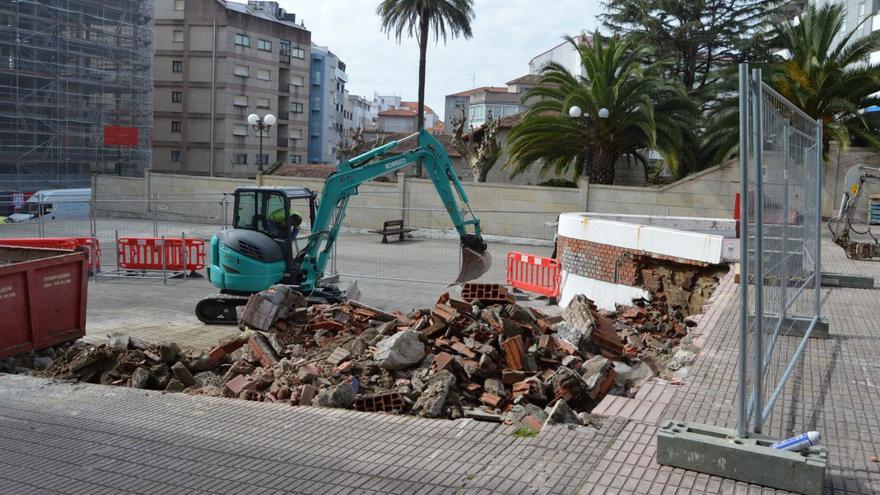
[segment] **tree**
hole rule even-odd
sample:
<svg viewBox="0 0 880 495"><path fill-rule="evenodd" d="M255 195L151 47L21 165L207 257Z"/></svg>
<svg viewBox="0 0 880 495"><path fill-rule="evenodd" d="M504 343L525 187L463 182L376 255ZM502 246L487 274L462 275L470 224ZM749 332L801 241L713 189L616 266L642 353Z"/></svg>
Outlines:
<svg viewBox="0 0 880 495"><path fill-rule="evenodd" d="M445 42L449 36L454 38L460 36L472 38L471 23L474 17L473 0L382 0L377 9L377 14L381 17L383 31L394 36L399 43L405 34L418 38L420 51L417 125L419 130L424 129L426 54L430 30L434 33L435 42L441 39Z"/></svg>
<svg viewBox="0 0 880 495"><path fill-rule="evenodd" d="M779 0L605 0L605 12L599 16L606 29L632 38L641 43L654 48L653 57L657 60L671 60L664 73L667 77L679 80L690 95L696 98L705 108L717 94L714 87L719 79L719 69L747 60L766 59L767 53L762 34L767 21L771 19L774 6L780 4Z"/></svg>
<svg viewBox="0 0 880 495"><path fill-rule="evenodd" d="M619 36L604 38L596 31L588 45L578 46L572 38L567 39L578 49L584 76L574 76L561 65L550 62L542 71L539 85L526 92L524 99L534 98L538 100L511 131L508 140L514 176L540 162L543 174L551 170L558 176L572 171L575 178L585 173L594 183L613 184L616 164L621 157L630 156L646 164L645 150L656 149L676 176L681 176L699 166L693 151L696 141L693 132L698 109L677 81L667 81L660 77L665 67L657 63L644 65L643 61L651 57L650 48ZM572 118L568 112L572 106L579 106L591 118ZM598 118L600 109L608 109L607 118Z"/></svg>
<svg viewBox="0 0 880 495"><path fill-rule="evenodd" d="M811 4L797 21L786 21L774 29L771 45L779 53L772 62L762 66L764 81L811 117L822 120L825 151L832 140L843 149L848 147L853 135L860 143L875 147L880 147L876 124L868 114L863 114L861 110L880 103L880 98L872 96L880 90L880 65L869 63L870 54L880 48L880 32L876 31L864 37L857 37L862 23L851 31L843 32L845 10L839 5L825 5L819 8ZM720 104L706 135L707 144L718 159L724 159L738 151L738 98L728 98ZM735 77L729 77L731 88L736 84ZM870 16L861 22L869 22Z"/></svg>
<svg viewBox="0 0 880 495"><path fill-rule="evenodd" d="M474 182L481 183L486 182L487 175L497 161L500 151L496 136L498 128L498 121L493 119L490 112L485 124L479 129L472 133L468 143L462 138L466 121L463 109L459 109L461 114L453 123L454 127L452 138L453 147L460 153L471 169ZM478 131L481 135L480 143L476 142Z"/></svg>

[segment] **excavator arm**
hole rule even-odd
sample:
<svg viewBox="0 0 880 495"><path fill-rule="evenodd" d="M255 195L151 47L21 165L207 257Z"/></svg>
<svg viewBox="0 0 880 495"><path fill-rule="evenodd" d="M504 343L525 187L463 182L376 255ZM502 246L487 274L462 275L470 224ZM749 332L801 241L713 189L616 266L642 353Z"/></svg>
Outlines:
<svg viewBox="0 0 880 495"><path fill-rule="evenodd" d="M833 237L833 241L844 249L849 258L866 260L880 257L880 241L874 236L869 227L864 231L858 231L851 224L863 192L863 187L866 182L880 182L880 168L863 165L855 165L848 170L844 182L844 190L838 214L829 220L828 225ZM855 241L850 238L851 233L870 236L871 241Z"/></svg>
<svg viewBox="0 0 880 495"><path fill-rule="evenodd" d="M297 256L303 275L301 289L305 291L314 290L323 273L341 228L350 198L358 193L358 188L361 184L412 165L421 161L460 237L462 245L462 266L456 283L476 279L489 269L491 259L482 238L479 220L470 208L467 195L456 174L448 155L439 141L426 131L422 130L403 139L390 142L339 164L336 172L327 179L322 192L308 244ZM404 153L386 158L382 157L402 143L412 139L418 139L418 146ZM458 200L466 208L461 210Z"/></svg>

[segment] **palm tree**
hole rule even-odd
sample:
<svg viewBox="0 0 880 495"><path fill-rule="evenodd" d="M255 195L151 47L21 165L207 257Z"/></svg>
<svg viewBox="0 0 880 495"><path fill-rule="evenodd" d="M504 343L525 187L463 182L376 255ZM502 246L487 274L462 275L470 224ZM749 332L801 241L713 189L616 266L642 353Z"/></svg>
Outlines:
<svg viewBox="0 0 880 495"><path fill-rule="evenodd" d="M573 38L567 38L579 51L584 76L573 75L559 64L551 63L543 68L539 85L528 91L522 99L539 98L509 135L512 175L517 175L540 162L543 174L551 171L560 176L572 169L575 177L585 174L595 183L612 185L615 175L615 166L620 158L630 156L646 164L645 150L655 149L659 152L675 175L680 176L694 169L697 163L694 153L696 139L692 132L697 114L697 107L678 82L664 81L660 76L662 65L644 63L651 53L649 48L618 36L603 38L597 31L588 45L578 45ZM570 117L568 110L576 105L591 117L587 119ZM600 114L600 109L608 109L607 116Z"/></svg>
<svg viewBox="0 0 880 495"><path fill-rule="evenodd" d="M787 22L777 27L774 34L773 46L783 53L763 67L764 79L770 86L813 118L822 120L825 151L832 140L845 150L854 135L860 143L880 148L880 136L876 131L876 127L861 110L880 103L880 98L872 96L880 90L880 65L869 63L871 53L880 49L880 30L860 38L858 32L867 18L851 31L844 32L845 10L841 5L829 4L818 8L811 4L796 22ZM713 148L716 159L723 160L738 151L738 98L732 98L721 102L706 135L707 145ZM731 84L735 84L734 77L729 77Z"/></svg>
<svg viewBox="0 0 880 495"><path fill-rule="evenodd" d="M424 129L426 54L430 30L434 32L435 41L447 41L448 36L455 38L459 36L472 37L471 23L474 17L473 0L382 0L377 9L377 14L381 17L383 31L394 36L399 44L404 34L418 38L420 51L417 125L419 130Z"/></svg>

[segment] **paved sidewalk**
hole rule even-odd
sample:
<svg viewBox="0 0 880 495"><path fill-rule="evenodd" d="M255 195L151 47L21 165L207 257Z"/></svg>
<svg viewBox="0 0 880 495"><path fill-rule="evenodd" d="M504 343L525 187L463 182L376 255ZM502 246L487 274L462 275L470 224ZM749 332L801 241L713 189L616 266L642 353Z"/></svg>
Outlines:
<svg viewBox="0 0 880 495"><path fill-rule="evenodd" d="M98 386L62 384L24 376L0 375L0 485L3 493L302 493L306 494L463 493L573 493L581 485L602 452L626 422L609 418L600 432L586 428L549 427L537 438L518 438L511 427L468 420L451 421L290 406Z"/></svg>
<svg viewBox="0 0 880 495"><path fill-rule="evenodd" d="M832 338L825 340L811 340L804 357L789 381L765 427L765 434L782 438L810 430L819 430L823 436L822 444L829 449L829 465L825 492L837 494L880 494L880 463L873 461L880 453L880 320L880 290L823 289L823 316L829 320ZM698 345L702 351L682 386L654 384L653 396L665 398L639 410L621 407L619 398L607 400L594 412L626 417L630 421L593 470L581 494L618 493L785 493L711 476L658 465L655 461L657 425L664 419L681 419L735 428L737 415L738 289L730 273L717 291L709 311L700 317ZM873 276L880 281L880 263L847 260L841 249L825 238L823 246L823 270ZM800 339L781 336L774 363L786 362ZM770 367L770 381L774 381L782 372L785 364Z"/></svg>
<svg viewBox="0 0 880 495"><path fill-rule="evenodd" d="M609 398L595 411L606 416L602 430L550 428L535 438L514 437L512 427L467 421L445 421L247 402L88 385L55 384L30 377L0 375L0 486L12 493L222 493L226 492L349 493L780 493L769 489L658 465L654 462L656 425L666 417L733 427L735 423L738 314L736 286L729 275L715 294L709 311L700 317L698 344L703 350L681 386L656 381L642 389L636 399ZM790 381L766 427L767 434L781 437L811 429L820 430L829 453L828 492L836 494L880 494L880 463L875 461L880 445L880 340L877 327L880 290L824 289L824 313L831 323L832 339L811 341L803 361ZM880 263L848 261L837 247L825 241L823 255L826 270L880 276ZM790 353L796 339L782 338L779 353Z"/></svg>

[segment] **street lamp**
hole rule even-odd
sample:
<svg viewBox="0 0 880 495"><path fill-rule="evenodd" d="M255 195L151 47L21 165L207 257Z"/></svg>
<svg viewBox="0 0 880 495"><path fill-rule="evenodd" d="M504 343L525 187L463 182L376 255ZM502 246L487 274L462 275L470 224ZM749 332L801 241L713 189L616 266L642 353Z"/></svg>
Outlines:
<svg viewBox="0 0 880 495"><path fill-rule="evenodd" d="M267 130L277 122L276 117L270 113L261 117L256 114L250 114L247 118L248 124L252 126L254 130L259 132L259 144L258 167L258 172L263 173L263 145L262 147L264 130Z"/></svg>
<svg viewBox="0 0 880 495"><path fill-rule="evenodd" d="M586 119L588 127L588 133L592 134L595 129L595 124L590 114L584 114L582 110L579 106L575 105L570 107L568 112L570 117L575 119L584 116ZM597 114L598 118L604 120L609 118L610 112L607 108L603 107L598 110ZM592 146L588 151L588 159L585 165L585 169L588 164L592 164Z"/></svg>

